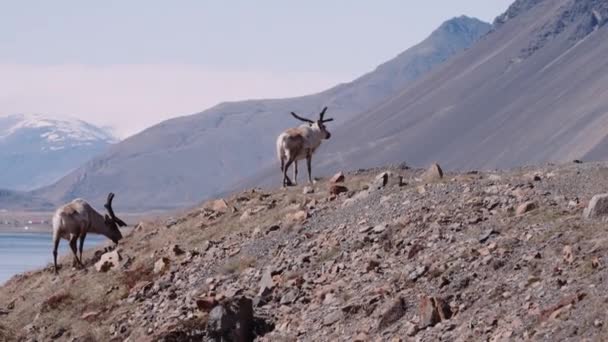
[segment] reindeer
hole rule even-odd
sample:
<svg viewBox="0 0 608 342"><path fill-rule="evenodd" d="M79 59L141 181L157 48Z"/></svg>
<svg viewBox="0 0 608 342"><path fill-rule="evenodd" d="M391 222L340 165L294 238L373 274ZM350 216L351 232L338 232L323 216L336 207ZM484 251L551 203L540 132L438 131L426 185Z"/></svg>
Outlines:
<svg viewBox="0 0 608 342"><path fill-rule="evenodd" d="M319 119L315 121L298 116L295 112L291 112L291 115L297 119L306 123L298 127L288 129L279 135L276 144L278 157L281 165L281 170L283 174L283 187L289 186L297 184L298 165L297 164L298 160L306 159L307 163L308 177L310 183L313 183L311 172L311 164L312 156L323 140L329 139L332 135L327 130L324 124L333 120L332 118L323 119L327 108L325 106L319 115ZM288 178L287 172L292 163L294 163L294 183Z"/></svg>
<svg viewBox="0 0 608 342"><path fill-rule="evenodd" d="M124 227L128 225L125 222L115 216L112 206L112 202L115 195L110 193L104 206L108 213L104 217L92 207L89 203L82 199L76 199L69 203L59 208L54 215L53 220L53 241L54 247L53 252L55 273L58 274L57 261L57 255L60 239L63 238L69 241L70 247L74 255L73 266L79 265L84 268L82 261L83 246L85 238L88 233L100 234L106 236L116 244L122 239L122 235L118 227ZM77 250L77 239L80 243L79 248L80 257L78 257Z"/></svg>

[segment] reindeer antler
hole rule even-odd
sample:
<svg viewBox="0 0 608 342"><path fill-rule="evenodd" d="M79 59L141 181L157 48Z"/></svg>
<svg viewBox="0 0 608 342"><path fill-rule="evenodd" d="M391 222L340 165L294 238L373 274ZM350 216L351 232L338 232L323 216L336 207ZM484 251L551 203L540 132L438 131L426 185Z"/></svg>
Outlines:
<svg viewBox="0 0 608 342"><path fill-rule="evenodd" d="M116 216L112 208L112 202L115 196L115 194L113 193L109 193L108 196L106 204L104 206L108 212L110 216L120 227L124 227L128 225L127 224Z"/></svg>
<svg viewBox="0 0 608 342"><path fill-rule="evenodd" d="M333 118L325 119L324 120L324 116L328 108L329 107L324 107L320 114L319 115L320 121L324 123L326 122L330 122L334 120Z"/></svg>
<svg viewBox="0 0 608 342"><path fill-rule="evenodd" d="M296 114L297 113L291 112L292 116L293 116L297 119L304 122L311 123L315 123L312 120L301 117Z"/></svg>

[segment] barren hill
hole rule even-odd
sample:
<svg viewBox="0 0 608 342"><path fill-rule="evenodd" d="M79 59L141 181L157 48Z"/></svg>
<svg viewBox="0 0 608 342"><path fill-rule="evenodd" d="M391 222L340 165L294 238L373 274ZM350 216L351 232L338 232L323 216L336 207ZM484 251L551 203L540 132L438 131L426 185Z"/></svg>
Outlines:
<svg viewBox="0 0 608 342"><path fill-rule="evenodd" d="M608 245L604 232L605 211L593 211L593 219L583 219L583 211L598 189L608 188L607 164L573 164L551 165L492 172L446 173L442 178L437 170L379 169L348 173L343 183L318 182L313 189L293 188L287 190L242 192L224 200L211 201L202 206L163 221L141 223L120 243L118 262L94 266L103 251L85 252L86 270L69 269L70 257L64 258L59 276L53 275L51 268L16 276L0 289L0 340L115 341L207 341L222 337L229 340L286 341L420 341L527 340L550 341L581 340L605 340L608 335L605 319L607 283L606 253Z"/></svg>

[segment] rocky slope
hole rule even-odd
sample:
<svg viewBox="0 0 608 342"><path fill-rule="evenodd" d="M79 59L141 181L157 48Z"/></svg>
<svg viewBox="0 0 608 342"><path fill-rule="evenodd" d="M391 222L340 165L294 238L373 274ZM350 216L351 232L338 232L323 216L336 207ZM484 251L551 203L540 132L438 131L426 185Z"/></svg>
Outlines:
<svg viewBox="0 0 608 342"><path fill-rule="evenodd" d="M608 165L571 163L492 172L442 173L437 166L426 171L403 168L363 170L345 175L345 181L321 180L314 187L272 191L250 190L222 200L210 201L168 219L140 223L115 250L102 256L103 251L85 253L86 270L69 269L70 258L63 259L59 276L54 276L50 268L17 276L0 289L0 333L6 340L111 341L206 341L220 336L234 340L283 341L516 341L523 340L556 341L578 340L601 341L608 337L605 319L608 270L605 257L608 247L603 228L607 213L606 198L591 200L599 189L608 189ZM584 219L583 212L589 203L593 208Z"/></svg>
<svg viewBox="0 0 608 342"><path fill-rule="evenodd" d="M0 184L0 188L23 191L30 190L51 184L91 159L105 151L111 143L118 142L110 133L100 128L79 120L54 118L42 115L20 115L1 116L0 119Z"/></svg>
<svg viewBox="0 0 608 342"><path fill-rule="evenodd" d="M452 56L469 47L490 29L490 25L472 18L460 17L446 22L425 40L367 74L349 83L343 84L317 94L297 98L270 100L256 100L222 104L198 114L166 121L124 141L52 186L35 193L58 202L70 200L75 196L81 196L101 204L109 188L122 192L123 204L132 209L177 208L195 203L203 197L222 191L237 180L252 176L262 165L267 165L275 159L274 142L279 133L286 128L298 124L288 113L295 110L303 115L316 115L323 106L330 106L329 114L336 118L336 123L343 123L398 92L403 88Z"/></svg>

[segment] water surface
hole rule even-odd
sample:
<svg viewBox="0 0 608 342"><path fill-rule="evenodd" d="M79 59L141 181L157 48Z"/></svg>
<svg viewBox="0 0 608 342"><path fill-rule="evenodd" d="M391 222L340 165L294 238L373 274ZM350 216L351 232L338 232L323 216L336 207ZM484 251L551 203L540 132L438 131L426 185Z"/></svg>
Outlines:
<svg viewBox="0 0 608 342"><path fill-rule="evenodd" d="M9 279L14 275L26 271L33 270L44 267L53 261L52 256L52 237L50 233L9 232L0 232L0 285ZM108 241L105 237L97 235L88 235L85 242L85 249L95 246ZM60 255L71 254L67 241L63 239L60 243Z"/></svg>

